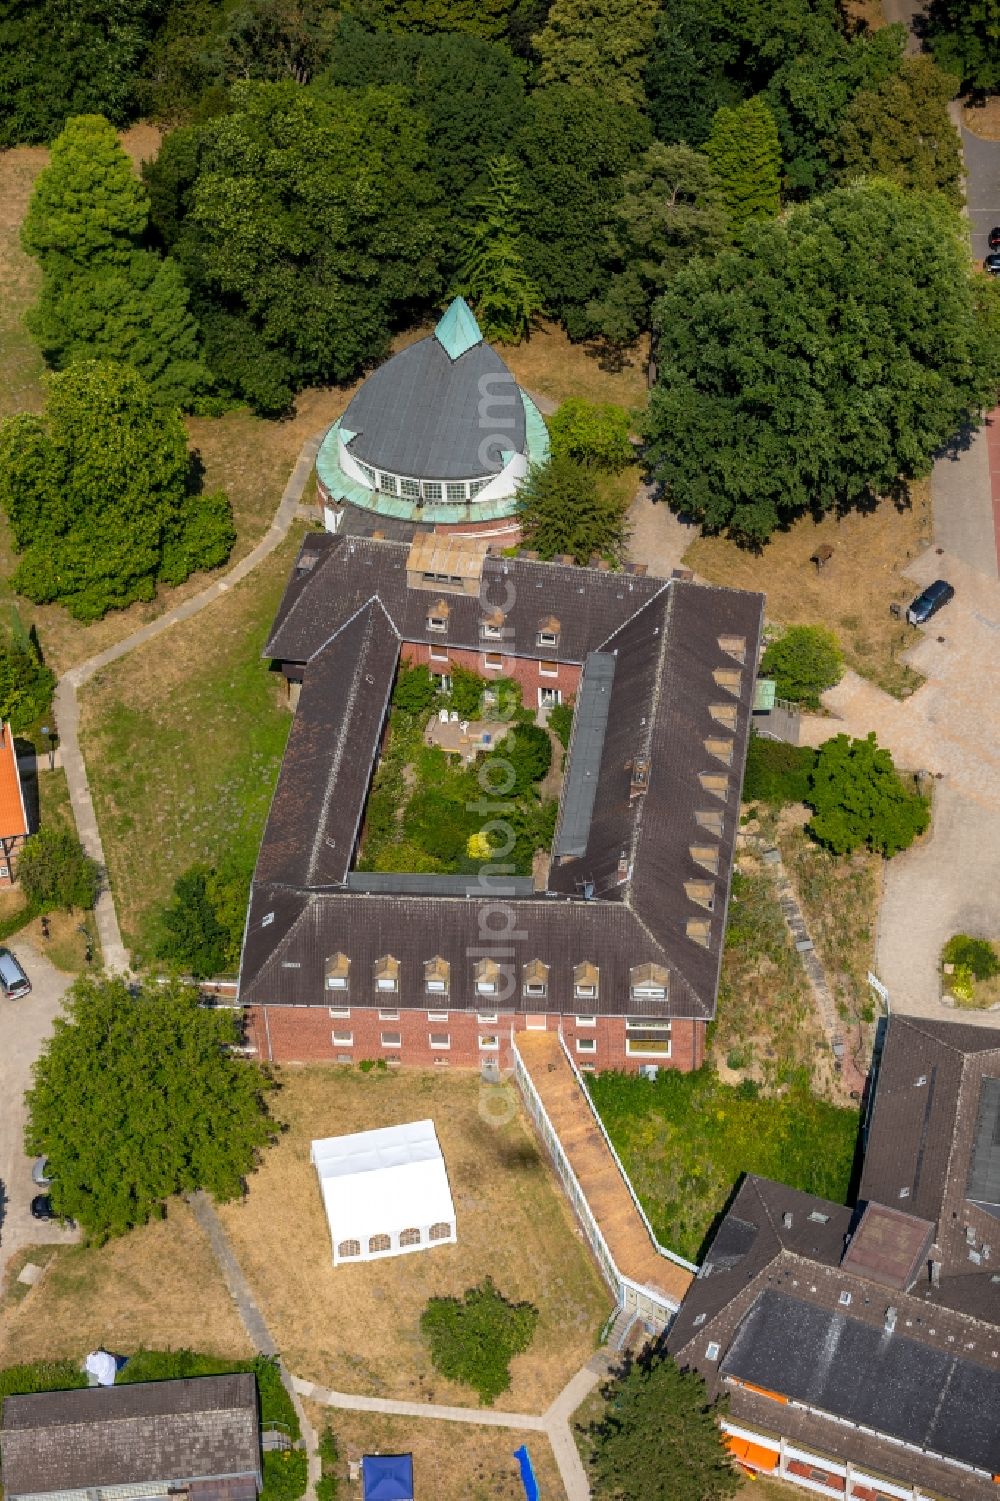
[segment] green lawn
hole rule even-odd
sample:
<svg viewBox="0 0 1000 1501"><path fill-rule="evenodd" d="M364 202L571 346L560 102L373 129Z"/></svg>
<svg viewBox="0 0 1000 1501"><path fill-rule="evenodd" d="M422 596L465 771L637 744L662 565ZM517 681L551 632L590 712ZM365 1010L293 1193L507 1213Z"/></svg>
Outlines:
<svg viewBox="0 0 1000 1501"><path fill-rule="evenodd" d="M244 869L252 868L291 722L282 681L259 656L300 541L299 529L245 582L197 615L102 671L82 692L82 742L125 941L141 952L149 946L157 912L179 874L194 862L233 859Z"/></svg>
<svg viewBox="0 0 1000 1501"><path fill-rule="evenodd" d="M752 1087L726 1085L707 1067L691 1075L663 1069L655 1081L609 1072L588 1080L595 1103L660 1241L685 1257L698 1260L706 1236L742 1173L752 1172L843 1203L848 1195L858 1126L857 1112L827 1104L799 1086L776 1098L753 1097Z"/></svg>

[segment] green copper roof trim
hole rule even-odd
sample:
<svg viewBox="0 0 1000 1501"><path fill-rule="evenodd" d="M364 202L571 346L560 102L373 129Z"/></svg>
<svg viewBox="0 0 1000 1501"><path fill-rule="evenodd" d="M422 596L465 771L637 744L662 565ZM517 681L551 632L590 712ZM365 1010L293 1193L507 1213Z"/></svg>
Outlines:
<svg viewBox="0 0 1000 1501"><path fill-rule="evenodd" d="M753 706L753 712L769 712L774 709L776 697L776 680L764 679L758 679L755 685L755 694Z"/></svg>
<svg viewBox="0 0 1000 1501"><path fill-rule="evenodd" d="M349 444L357 435L357 433L338 425L340 436L345 446Z"/></svg>
<svg viewBox="0 0 1000 1501"><path fill-rule="evenodd" d="M483 335L471 310L463 298L459 296L454 299L439 321L434 332L435 337L453 361L458 359L470 349L483 342Z"/></svg>
<svg viewBox="0 0 1000 1501"><path fill-rule="evenodd" d="M548 430L541 413L532 400L522 391L521 398L526 420L526 446L529 463L533 465L546 463L550 456L550 444Z"/></svg>

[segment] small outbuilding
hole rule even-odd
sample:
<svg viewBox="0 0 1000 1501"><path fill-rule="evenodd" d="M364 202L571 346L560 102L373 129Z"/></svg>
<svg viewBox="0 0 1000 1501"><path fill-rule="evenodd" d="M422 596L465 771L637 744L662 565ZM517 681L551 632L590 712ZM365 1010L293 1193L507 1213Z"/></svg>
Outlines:
<svg viewBox="0 0 1000 1501"><path fill-rule="evenodd" d="M456 1216L443 1155L432 1120L423 1121L312 1141L311 1160L316 1167L332 1240L334 1266L347 1261L369 1260L456 1242Z"/></svg>
<svg viewBox="0 0 1000 1501"><path fill-rule="evenodd" d="M414 1501L412 1455L365 1455L362 1461L362 1477L363 1501Z"/></svg>

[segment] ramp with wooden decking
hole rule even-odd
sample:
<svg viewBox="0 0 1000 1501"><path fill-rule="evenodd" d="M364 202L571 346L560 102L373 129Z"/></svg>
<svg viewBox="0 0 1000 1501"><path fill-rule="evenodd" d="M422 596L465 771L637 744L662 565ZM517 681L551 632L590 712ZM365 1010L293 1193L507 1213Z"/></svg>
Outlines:
<svg viewBox="0 0 1000 1501"><path fill-rule="evenodd" d="M515 1045L619 1272L630 1281L652 1289L677 1306L693 1280L693 1273L658 1251L563 1050L561 1040L555 1032L518 1032Z"/></svg>

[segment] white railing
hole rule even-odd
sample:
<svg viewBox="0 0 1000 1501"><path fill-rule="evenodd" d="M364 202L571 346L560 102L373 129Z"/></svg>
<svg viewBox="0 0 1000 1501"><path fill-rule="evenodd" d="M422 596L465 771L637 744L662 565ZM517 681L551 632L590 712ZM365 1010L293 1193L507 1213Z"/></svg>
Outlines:
<svg viewBox="0 0 1000 1501"><path fill-rule="evenodd" d="M689 1261L660 1243L647 1216L622 1162L611 1140L584 1080L567 1046L560 1026L558 1035L561 1047L598 1128L617 1167L637 1211L658 1254L696 1275L700 1272L698 1265Z"/></svg>

